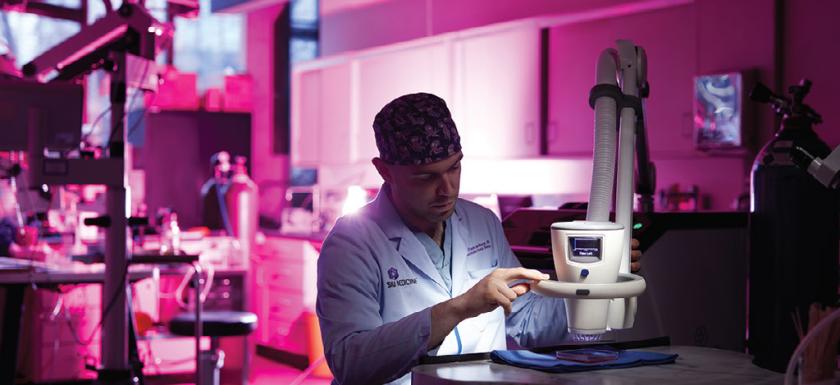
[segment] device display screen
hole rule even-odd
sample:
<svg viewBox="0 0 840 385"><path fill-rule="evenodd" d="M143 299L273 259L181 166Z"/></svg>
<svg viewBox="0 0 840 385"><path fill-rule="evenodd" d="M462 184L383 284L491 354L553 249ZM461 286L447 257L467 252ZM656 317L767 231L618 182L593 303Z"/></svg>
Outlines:
<svg viewBox="0 0 840 385"><path fill-rule="evenodd" d="M600 259L601 258L602 242L602 237L590 237L569 237L569 245L572 257L592 257Z"/></svg>

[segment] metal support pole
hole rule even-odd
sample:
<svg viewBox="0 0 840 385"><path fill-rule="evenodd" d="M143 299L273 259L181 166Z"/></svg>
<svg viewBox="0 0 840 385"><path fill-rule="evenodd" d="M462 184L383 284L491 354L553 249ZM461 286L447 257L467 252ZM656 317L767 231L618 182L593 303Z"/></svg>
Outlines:
<svg viewBox="0 0 840 385"><path fill-rule="evenodd" d="M123 168L122 177L107 186L106 199L106 207L111 225L107 228L105 262L105 275L102 299L102 311L103 321L101 345L102 366L99 377L101 383L132 383L129 375L123 373L129 373L128 356L128 311L126 290L129 248L129 241L127 221L127 203L126 170ZM125 136L126 68L126 52L112 52L115 69L111 76L111 125L112 133L109 142L109 157L125 159L124 148Z"/></svg>
<svg viewBox="0 0 840 385"><path fill-rule="evenodd" d="M202 371L201 364L201 348L200 343L203 332L203 325L201 315L202 302L201 299L201 274L202 270L198 261L196 261L193 265L195 272L194 277L195 307L195 323L194 328L195 340L196 370L195 374L196 378L196 384L200 385L203 384L201 375Z"/></svg>

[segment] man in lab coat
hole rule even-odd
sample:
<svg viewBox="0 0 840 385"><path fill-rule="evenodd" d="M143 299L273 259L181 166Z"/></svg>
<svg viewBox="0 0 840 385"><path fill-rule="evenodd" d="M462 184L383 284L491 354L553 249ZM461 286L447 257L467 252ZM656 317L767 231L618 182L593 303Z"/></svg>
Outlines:
<svg viewBox="0 0 840 385"><path fill-rule="evenodd" d="M568 330L563 300L531 294L526 281L548 279L547 275L535 270L522 268L507 242L499 220L490 210L458 198L462 155L458 132L444 101L431 93L406 94L390 102L376 115L373 125L380 156L372 160L384 183L376 199L356 213L339 219L324 242L318 263L317 313L320 320L326 358L338 384L410 384L410 369L425 355L444 355L483 352L506 348L506 335L522 346L561 344ZM634 269L638 269L639 251L633 251Z"/></svg>

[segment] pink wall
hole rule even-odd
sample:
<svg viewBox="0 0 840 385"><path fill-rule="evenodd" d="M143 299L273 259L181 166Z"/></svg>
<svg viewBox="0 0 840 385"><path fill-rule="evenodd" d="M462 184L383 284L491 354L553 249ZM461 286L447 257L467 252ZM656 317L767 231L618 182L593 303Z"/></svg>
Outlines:
<svg viewBox="0 0 840 385"><path fill-rule="evenodd" d="M409 0L390 0L372 4L368 6L348 9L338 13L322 15L320 29L321 43L321 54L326 56L341 52L394 43L414 39L425 35L425 22L426 18L425 1Z"/></svg>
<svg viewBox="0 0 840 385"><path fill-rule="evenodd" d="M273 81L273 25L283 6L272 6L247 14L247 68L253 79L254 99L252 118L252 149L253 165L252 176L260 190L260 213L278 217L284 194L283 188L288 180L288 157L274 154L273 149L273 102L274 98Z"/></svg>
<svg viewBox="0 0 840 385"><path fill-rule="evenodd" d="M667 3L673 1L667 0L645 1L635 0L492 0L386 0L372 2L366 5L342 9L322 15L321 36L322 55L327 55L394 43L402 41L496 23L543 15L574 13L581 13L618 5L634 3Z"/></svg>
<svg viewBox="0 0 840 385"><path fill-rule="evenodd" d="M837 19L840 14L840 2L833 0L798 0L784 2L784 44L783 83L785 87L798 82L804 76L813 82L812 92L805 100L823 116L824 123L815 127L818 134L832 147L840 145L840 107L840 78L837 74L837 65L840 54L838 39L840 35L840 23Z"/></svg>
<svg viewBox="0 0 840 385"><path fill-rule="evenodd" d="M594 64L601 50L614 45L614 40L618 37L629 39L646 49L648 60L648 78L651 85L651 94L646 103L646 118L651 156L657 167L657 187L662 190L677 184L681 191L688 191L693 184L698 186L707 203L707 208L715 210L731 210L734 200L746 189L745 176L750 157L742 154L710 155L694 150L692 117L693 77L699 73L756 67L765 63L726 64L724 59L720 68L716 62L702 57L704 53L715 48L698 49L700 36L710 34L708 30L714 27L702 22L710 12L716 12L718 8L700 9L694 4L685 4L641 13L558 26L550 29L549 64L551 68L549 78L549 123L559 127L560 133L550 146L550 153L560 157L580 155L590 156L593 144L592 110L586 102L588 93L593 84Z"/></svg>
<svg viewBox="0 0 840 385"><path fill-rule="evenodd" d="M753 69L759 81L769 85L773 83L777 75L774 61L775 55L774 35L775 31L774 10L774 0L742 0L738 1L718 0L703 0L695 2L697 32L697 70L699 74L722 72L737 70ZM754 104L746 106L754 108L755 125L745 133L745 140L755 148L760 148L772 135L775 130L775 121L773 113L768 109ZM752 160L748 158L746 172Z"/></svg>

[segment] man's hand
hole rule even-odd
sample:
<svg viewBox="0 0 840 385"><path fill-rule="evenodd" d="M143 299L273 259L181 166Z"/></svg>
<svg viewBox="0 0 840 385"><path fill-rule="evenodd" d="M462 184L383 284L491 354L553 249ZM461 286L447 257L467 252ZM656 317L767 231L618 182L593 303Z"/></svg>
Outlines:
<svg viewBox="0 0 840 385"><path fill-rule="evenodd" d="M495 270L482 279L466 292L452 299L433 306L431 310L431 332L426 346L431 349L439 345L450 331L459 323L464 320L493 310L500 306L504 307L506 315L510 313L512 301L529 291L530 286L526 283L517 284L511 287L507 286L513 281L520 280L536 281L549 279L548 275L535 270L520 268L500 268Z"/></svg>
<svg viewBox="0 0 840 385"><path fill-rule="evenodd" d="M504 308L506 315L510 313L512 301L529 291L529 286L523 283L508 287L510 283L517 280L524 280L535 281L549 279L549 276L536 270L520 268L501 268L497 269L479 281L465 293L454 299L464 318L470 318L493 310L500 306Z"/></svg>
<svg viewBox="0 0 840 385"><path fill-rule="evenodd" d="M636 239L634 237L631 241L631 272L636 273L641 269L641 261L642 253L639 249L640 242Z"/></svg>

